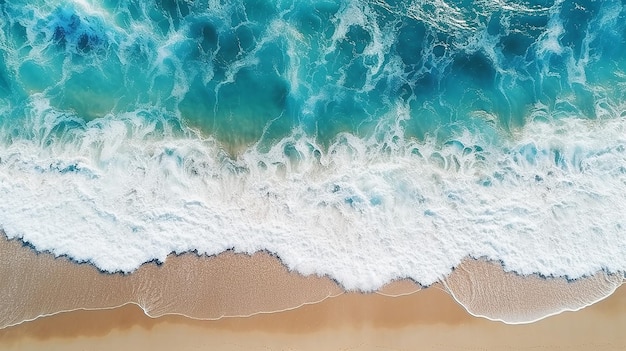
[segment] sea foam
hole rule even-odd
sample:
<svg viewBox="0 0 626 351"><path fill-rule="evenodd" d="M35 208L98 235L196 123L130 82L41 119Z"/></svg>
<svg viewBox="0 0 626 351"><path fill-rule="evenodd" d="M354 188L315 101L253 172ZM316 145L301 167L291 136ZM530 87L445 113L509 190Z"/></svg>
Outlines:
<svg viewBox="0 0 626 351"><path fill-rule="evenodd" d="M329 275L348 289L375 290L394 278L411 278L427 286L445 276L467 256L501 260L505 268L519 273L576 278L604 270L615 273L626 268L626 246L623 240L624 221L621 206L626 196L626 146L624 118L593 121L569 118L530 122L514 140L501 146L484 144L470 133L441 145L431 141L418 142L390 133L386 144L343 134L326 150L298 132L278 142L266 153L251 145L235 159L228 157L215 142L190 133L186 137L156 126L158 112L142 111L112 116L57 133L59 126L76 118L55 110L41 97L29 109L31 128L41 134L34 140L15 140L0 147L0 223L9 238L20 238L38 249L92 263L104 271L130 272L149 260L163 261L169 253L193 251L211 256L226 250L250 253L265 249L277 254L289 268L304 274Z"/></svg>

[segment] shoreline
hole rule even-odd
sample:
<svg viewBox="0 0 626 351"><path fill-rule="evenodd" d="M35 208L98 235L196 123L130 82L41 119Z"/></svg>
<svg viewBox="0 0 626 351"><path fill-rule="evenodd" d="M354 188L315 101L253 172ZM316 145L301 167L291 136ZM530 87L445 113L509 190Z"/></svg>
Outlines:
<svg viewBox="0 0 626 351"><path fill-rule="evenodd" d="M103 273L91 264L77 264L70 259L36 251L19 240L0 240L0 275L7 284L0 288L0 308L6 315L0 322L0 329L63 313L82 310L94 311L118 308L133 304L141 308L148 317L155 318L167 315L176 315L196 320L219 320L225 317L242 318L263 314L279 313L321 303L330 298L348 294L357 294L399 297L418 294L425 288L409 279L392 281L377 291L368 293L347 291L329 277L305 276L289 270L277 256L264 252L247 255L228 252L216 256L206 257L190 254L173 255L162 265L145 264L133 273L125 275ZM608 298L624 281L623 275L600 272L590 277L571 281L564 278L548 278L535 275L524 276L504 271L501 263L477 259L466 259L447 276L434 286L443 290L470 315L508 324L527 324L569 311L576 311ZM27 305L11 303L19 300L29 300Z"/></svg>
<svg viewBox="0 0 626 351"><path fill-rule="evenodd" d="M120 344L142 349L167 350L174 346L182 350L196 349L201 345L226 350L268 350L281 349L312 350L317 349L338 350L350 347L357 350L374 350L400 348L413 349L417 346L434 349L499 350L507 347L522 350L543 346L549 349L559 347L575 350L622 350L626 345L626 336L622 331L626 318L626 289L622 286L609 298L577 312L567 312L527 325L510 325L471 316L439 286L433 286L409 295L391 297L374 294L348 293L314 304L287 311L243 317L229 317L211 321L201 321L174 315L150 318L139 308L131 304L118 308L96 311L78 311L62 313L0 330L0 349L60 349L73 350L86 349L103 350Z"/></svg>

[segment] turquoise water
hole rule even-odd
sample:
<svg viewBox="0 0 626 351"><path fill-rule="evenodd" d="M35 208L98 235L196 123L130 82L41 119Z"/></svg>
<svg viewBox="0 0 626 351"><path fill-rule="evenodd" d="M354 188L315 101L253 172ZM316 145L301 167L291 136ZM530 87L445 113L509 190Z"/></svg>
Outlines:
<svg viewBox="0 0 626 351"><path fill-rule="evenodd" d="M263 141L270 144L291 134L296 128L326 146L342 131L370 137L383 119L395 119L398 105L408 109L408 115L401 123L406 137L424 138L430 134L443 141L462 131L479 134L490 140L507 135L524 126L539 107L559 116L598 119L597 103L617 104L623 100L621 72L625 69L623 4L613 1L507 3L505 7L489 1L444 2L282 1L185 2L181 1L94 1L57 2L48 0L28 3L14 1L3 4L3 59L0 63L3 103L14 108L1 116L4 124L19 123L25 105L36 92L49 99L52 107L88 121L149 106L230 146Z"/></svg>
<svg viewBox="0 0 626 351"><path fill-rule="evenodd" d="M193 250L211 255L227 249L248 252L264 249L277 253L291 269L333 276L348 287L370 289L396 277L410 277L429 284L469 255L502 260L507 268L525 273L578 276L602 269L613 271L626 269L621 208L626 202L625 159L626 10L621 1L221 1L91 1L0 1L0 207L0 225L10 238L18 237L38 248L90 262L107 271L130 271L145 261L165 259L167 253Z"/></svg>

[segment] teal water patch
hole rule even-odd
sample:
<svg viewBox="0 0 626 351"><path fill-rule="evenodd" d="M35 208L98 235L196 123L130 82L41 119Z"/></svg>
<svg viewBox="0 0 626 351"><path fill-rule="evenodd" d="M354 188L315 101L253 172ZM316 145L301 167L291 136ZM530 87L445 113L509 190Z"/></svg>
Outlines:
<svg viewBox="0 0 626 351"><path fill-rule="evenodd" d="M268 147L297 130L315 138L320 145L330 145L342 131L366 138L381 131L380 125L399 118L398 108L409 111L401 119L402 137L423 139L434 136L443 142L465 132L484 136L484 140L495 140L524 126L538 108L552 116L596 119L624 101L623 87L626 58L624 7L619 1L545 1L512 3L504 9L488 2L455 2L279 1L234 1L229 3L162 1L85 1L60 4L43 0L32 2L19 1L1 4L3 30L0 93L15 106L23 106L33 94L43 94L56 109L72 113L86 121L149 107L160 109L230 147L258 142Z"/></svg>

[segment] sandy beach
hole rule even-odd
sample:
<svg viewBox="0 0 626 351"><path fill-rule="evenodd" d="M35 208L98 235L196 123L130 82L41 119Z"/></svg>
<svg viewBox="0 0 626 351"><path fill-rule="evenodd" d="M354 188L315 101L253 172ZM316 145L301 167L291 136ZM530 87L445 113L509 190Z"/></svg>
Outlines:
<svg viewBox="0 0 626 351"><path fill-rule="evenodd" d="M577 312L565 312L530 324L510 325L473 316L457 303L445 286L465 293L464 305L479 309L488 302L511 309L533 306L535 310L560 301L572 305L589 303L616 284L615 276L597 276L572 282L504 273L497 264L473 260L465 262L441 283L422 289L410 281L397 281L374 293L343 292L332 280L324 277L304 277L288 271L277 259L265 253L249 256L228 255L210 258L187 255L175 256L162 265L147 265L127 276L102 274L90 265L72 263L64 258L54 258L49 254L37 254L15 241L2 240L2 281L9 283L2 288L4 320L25 320L27 315L43 311L51 313L66 309L87 308L108 308L99 310L82 310L60 313L0 329L0 350L108 350L112 349L191 350L203 349L220 350L554 350L623 350L626 344L623 328L626 324L626 289L622 286L609 297ZM167 315L157 318L148 317L142 308L153 316L174 311L206 316L217 320L196 320L178 315ZM219 315L243 315L287 308L282 312L256 314L248 317L219 317ZM473 288L482 294L461 291L471 280ZM129 301L135 302L116 308L110 308ZM140 297L152 296L152 300Z"/></svg>
<svg viewBox="0 0 626 351"><path fill-rule="evenodd" d="M107 350L116 349L159 350L429 350L623 350L626 345L626 335L622 332L626 321L626 289L620 288L613 296L592 306L577 312L567 312L531 324L519 325L508 325L471 316L445 292L436 286L413 294L396 298L373 294L367 295L350 293L291 311L240 318L227 318L215 321L195 321L181 316L168 316L154 319L148 317L135 305L104 311L77 311L44 318L0 331L0 350Z"/></svg>

